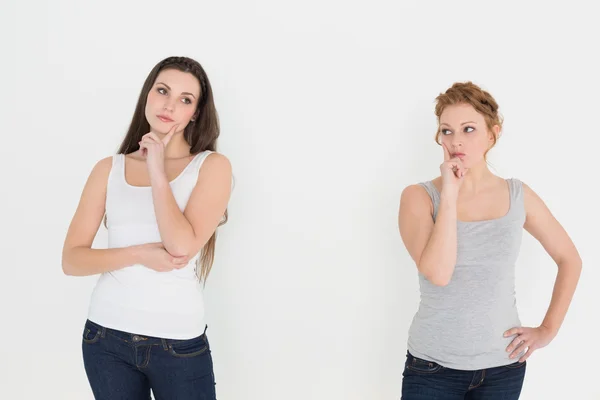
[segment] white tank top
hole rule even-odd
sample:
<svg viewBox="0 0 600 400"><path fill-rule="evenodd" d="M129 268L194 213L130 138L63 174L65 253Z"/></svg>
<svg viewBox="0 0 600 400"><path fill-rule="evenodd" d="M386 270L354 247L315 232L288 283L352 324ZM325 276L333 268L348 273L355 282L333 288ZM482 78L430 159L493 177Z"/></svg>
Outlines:
<svg viewBox="0 0 600 400"><path fill-rule="evenodd" d="M131 333L170 339L190 339L201 335L205 328L204 307L202 286L196 275L196 262L200 254L196 254L184 268L167 272L157 272L140 264L105 273L100 276L92 295L88 317L92 321L106 327ZM128 184L125 179L125 155L118 154L113 157L112 168L108 178L106 204L108 236L108 248L118 248L161 241L153 203L151 187L139 187ZM197 182L199 169L211 151L205 151L196 155L181 173L170 184L174 197L182 213Z"/></svg>

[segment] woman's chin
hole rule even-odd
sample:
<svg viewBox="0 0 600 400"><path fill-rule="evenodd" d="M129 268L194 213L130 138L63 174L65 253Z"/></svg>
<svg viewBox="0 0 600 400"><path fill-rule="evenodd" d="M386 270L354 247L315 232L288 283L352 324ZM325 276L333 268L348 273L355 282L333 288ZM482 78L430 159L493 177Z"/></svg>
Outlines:
<svg viewBox="0 0 600 400"><path fill-rule="evenodd" d="M150 127L150 131L156 133L156 134L165 135L167 134L170 128L171 127L165 126L167 124L161 123L157 124L151 124Z"/></svg>

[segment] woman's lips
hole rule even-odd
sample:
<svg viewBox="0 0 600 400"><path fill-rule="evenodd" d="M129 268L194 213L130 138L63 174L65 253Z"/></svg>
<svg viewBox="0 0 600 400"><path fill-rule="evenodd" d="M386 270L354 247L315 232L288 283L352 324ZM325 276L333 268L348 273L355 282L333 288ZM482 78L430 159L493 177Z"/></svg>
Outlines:
<svg viewBox="0 0 600 400"><path fill-rule="evenodd" d="M158 115L160 116L157 117L163 122L173 122L173 120L167 117L163 116Z"/></svg>

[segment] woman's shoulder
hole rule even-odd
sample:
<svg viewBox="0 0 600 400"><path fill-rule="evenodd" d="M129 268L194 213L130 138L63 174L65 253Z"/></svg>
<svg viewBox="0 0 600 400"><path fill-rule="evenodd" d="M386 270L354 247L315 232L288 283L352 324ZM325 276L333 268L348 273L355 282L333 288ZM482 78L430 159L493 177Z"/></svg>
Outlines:
<svg viewBox="0 0 600 400"><path fill-rule="evenodd" d="M113 164L113 156L108 156L97 161L91 171L88 177L88 181L87 185L90 185L94 187L105 187L107 183Z"/></svg>
<svg viewBox="0 0 600 400"><path fill-rule="evenodd" d="M220 153L212 151L205 151L198 154L203 154L202 167L203 173L217 173L226 175L231 173L232 168L231 163L228 158L224 155Z"/></svg>
<svg viewBox="0 0 600 400"><path fill-rule="evenodd" d="M514 187L518 189L520 195L524 201L526 210L533 207L537 207L544 206L543 201L535 190L527 183L517 178L510 178L509 180L513 182Z"/></svg>
<svg viewBox="0 0 600 400"><path fill-rule="evenodd" d="M210 159L212 163L223 164L228 164L230 163L228 158L223 154L215 151L210 150L206 150L196 154L199 155L203 155L208 159L206 160Z"/></svg>
<svg viewBox="0 0 600 400"><path fill-rule="evenodd" d="M415 193L415 196L421 197L425 196L430 198L433 194L433 192L440 192L442 185L442 180L441 175L430 180L426 180L413 183L409 185L405 188L405 191Z"/></svg>
<svg viewBox="0 0 600 400"><path fill-rule="evenodd" d="M436 177L429 180L424 180L416 182L414 182L406 186L405 189L414 188L421 188L433 186L437 189L441 188L442 180L441 175ZM415 189L410 189L413 190Z"/></svg>
<svg viewBox="0 0 600 400"><path fill-rule="evenodd" d="M441 190L442 186L442 177L440 176L437 177L429 181L427 181L422 184L432 186L439 192Z"/></svg>
<svg viewBox="0 0 600 400"><path fill-rule="evenodd" d="M420 203L425 202L426 204L431 203L434 190L439 192L441 185L441 177L438 177L431 180L421 181L414 183L410 184L404 188L401 195L402 199L409 203Z"/></svg>
<svg viewBox="0 0 600 400"><path fill-rule="evenodd" d="M114 160L114 156L108 156L97 161L92 172L93 173L95 172L100 173L104 173L108 174L110 171L112 167Z"/></svg>
<svg viewBox="0 0 600 400"><path fill-rule="evenodd" d="M516 177L511 177L507 178L500 178L510 185L509 186L511 191L514 192L514 195L521 196L525 196L532 192L531 188L524 182L520 179Z"/></svg>

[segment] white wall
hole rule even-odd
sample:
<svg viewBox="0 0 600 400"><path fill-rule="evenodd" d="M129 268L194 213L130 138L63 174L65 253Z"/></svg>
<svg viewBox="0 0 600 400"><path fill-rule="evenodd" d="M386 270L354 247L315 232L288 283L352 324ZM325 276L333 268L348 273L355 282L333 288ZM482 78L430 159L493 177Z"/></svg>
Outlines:
<svg viewBox="0 0 600 400"><path fill-rule="evenodd" d="M81 334L95 277L73 278L62 275L60 260L64 237L85 180L95 162L115 151L130 120L143 80L156 62L169 55L188 55L202 62L211 78L222 123L220 150L232 160L237 184L230 205L230 222L220 232L216 264L207 285L206 304L220 400L399 399L408 327L418 304L417 273L398 235L396 219L399 195L405 185L437 176L442 151L433 143L435 96L456 81L473 80L494 94L506 119L504 136L490 156L498 175L519 177L540 194L574 239L584 260L584 273L564 326L553 344L531 356L522 399L597 399L598 325L598 244L597 155L600 148L598 120L600 82L597 41L600 31L591 9L571 0L558 5L475 2L362 2L307 0L293 4L274 1L85 2L66 0L33 3L10 0L2 3L2 103L1 186L2 240L0 386L3 399L91 399L80 352ZM526 233L518 266L518 305L525 325L541 323L550 298L556 268L539 244ZM100 230L96 245L104 246L107 232Z"/></svg>

